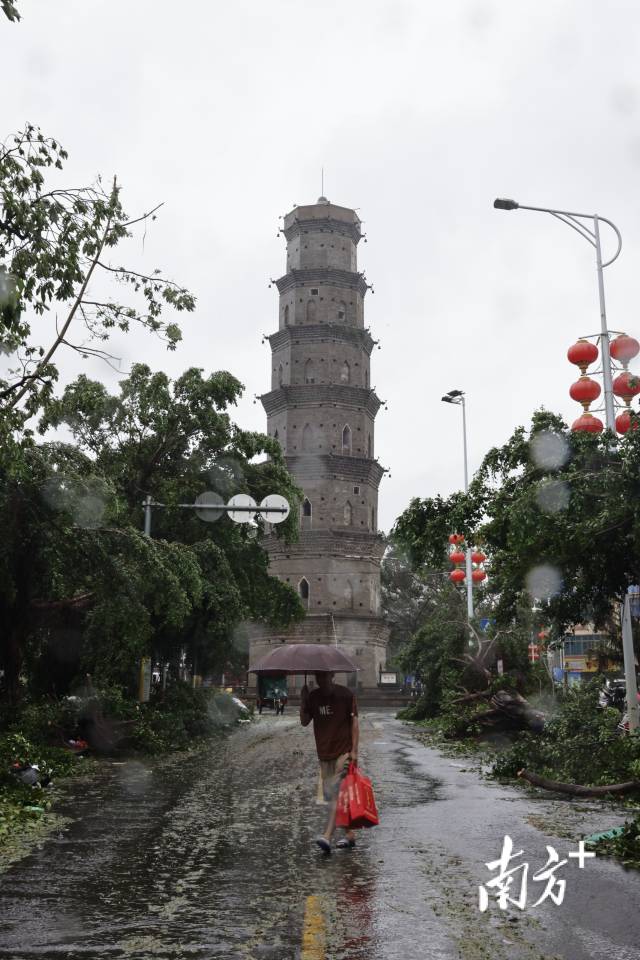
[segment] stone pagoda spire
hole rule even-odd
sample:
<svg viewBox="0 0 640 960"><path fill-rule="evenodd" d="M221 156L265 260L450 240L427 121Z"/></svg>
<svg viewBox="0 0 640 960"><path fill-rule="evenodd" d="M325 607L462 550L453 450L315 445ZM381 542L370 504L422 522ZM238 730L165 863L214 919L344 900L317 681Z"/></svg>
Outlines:
<svg viewBox="0 0 640 960"><path fill-rule="evenodd" d="M296 207L284 218L283 232L287 242L286 273L276 282L279 292L279 330L268 338L272 351L270 392L261 397L267 416L267 432L280 441L290 471L304 492L299 543L287 545L268 535L264 544L270 555L270 572L295 587L309 613L304 621L282 634L258 627L252 638L251 661L256 660L279 642L337 643L359 664L358 687L370 689L378 684L380 668L385 665L388 630L380 615L380 565L385 543L377 531L379 483L384 472L375 456L375 418L381 402L371 387L370 357L375 342L364 325L364 300L368 287L363 274L357 271L357 246L361 238L361 224L356 212L320 197L316 204Z"/></svg>

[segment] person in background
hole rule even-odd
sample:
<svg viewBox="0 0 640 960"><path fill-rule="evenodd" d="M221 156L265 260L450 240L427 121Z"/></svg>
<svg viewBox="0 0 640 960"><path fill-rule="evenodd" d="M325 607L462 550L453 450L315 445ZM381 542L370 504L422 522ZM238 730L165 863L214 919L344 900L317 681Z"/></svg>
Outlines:
<svg viewBox="0 0 640 960"><path fill-rule="evenodd" d="M331 842L335 827L337 799L341 780L345 775L351 762L357 763L359 739L358 709L355 694L347 688L333 682L334 673L328 672L319 672L315 674L317 688L310 693L305 683L301 691L300 720L302 725L306 726L313 721L313 726L317 753L320 765L320 774L324 799L330 803L329 817L324 833L316 838L315 842L327 854L331 853ZM356 846L353 831L346 831L345 836L335 845L340 848L352 848Z"/></svg>

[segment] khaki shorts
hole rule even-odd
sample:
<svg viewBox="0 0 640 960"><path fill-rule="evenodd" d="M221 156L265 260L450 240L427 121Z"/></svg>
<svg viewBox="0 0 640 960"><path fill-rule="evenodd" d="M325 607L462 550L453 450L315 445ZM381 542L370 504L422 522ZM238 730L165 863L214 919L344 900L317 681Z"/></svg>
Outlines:
<svg viewBox="0 0 640 960"><path fill-rule="evenodd" d="M316 803L320 804L335 801L338 795L340 783L347 772L350 759L350 753L346 753L330 760L319 760L320 766L316 799Z"/></svg>

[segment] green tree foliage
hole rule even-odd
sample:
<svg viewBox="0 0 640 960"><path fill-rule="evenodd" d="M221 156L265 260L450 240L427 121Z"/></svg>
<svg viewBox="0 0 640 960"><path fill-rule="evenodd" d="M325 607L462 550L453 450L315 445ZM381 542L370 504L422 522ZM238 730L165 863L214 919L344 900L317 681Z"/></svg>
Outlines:
<svg viewBox="0 0 640 960"><path fill-rule="evenodd" d="M286 469L279 445L266 436L242 431L232 422L227 409L241 393L241 384L225 372L206 377L192 369L175 381L137 365L121 384L119 396L110 395L102 385L83 377L68 386L60 400L51 400L49 412L41 418L40 430L66 425L76 444L35 444L30 439L7 446L0 456L0 516L6 534L0 544L0 627L9 640L1 654L10 695L16 699L21 672L42 689L62 689L74 673L90 672L111 683L131 684L139 657L146 654L177 663L184 649L197 670L223 669L238 651L233 642L240 623L254 618L285 626L305 613L292 588L269 575L267 557L253 527L233 524L226 516L209 525L179 506L208 488L218 491L224 499L236 492L247 492L259 499L268 493L283 493L292 505L292 518L274 529L287 538L296 536L299 493ZM142 535L142 500L147 493L166 507L154 509L153 539ZM260 453L270 458L256 463Z"/></svg>
<svg viewBox="0 0 640 960"><path fill-rule="evenodd" d="M132 228L154 218L156 209L130 219L121 205L120 188L115 179L107 188L99 178L93 186L74 188L58 185L58 175L68 154L56 140L43 135L38 128L30 124L0 146L0 348L13 359L13 367L0 383L0 423L6 433L46 406L58 375L57 361L60 350L72 349L83 355L109 356L97 344L106 342L113 330L127 331L136 323L164 338L172 350L181 337L178 325L164 320L164 310L192 311L196 302L189 292L157 271L141 272L111 262L110 253L132 233ZM3 5L6 16L17 13L12 5Z"/></svg>
<svg viewBox="0 0 640 960"><path fill-rule="evenodd" d="M598 709L598 693L602 681L596 680L570 688L564 696L555 715L551 717L542 734L534 735L523 733L509 749L500 754L493 767L493 775L499 778L515 778L520 769L525 768L553 780L594 786L623 782L640 778L640 740L636 737L619 737L616 728L620 721L620 713L612 709Z"/></svg>
<svg viewBox="0 0 640 960"><path fill-rule="evenodd" d="M391 542L386 551L381 564L381 605L384 617L390 627L390 634L387 652L388 663L394 663L397 655L401 654L431 609L429 601L431 597L430 585L434 578L420 576L418 572L414 571L403 553L395 543Z"/></svg>
<svg viewBox="0 0 640 960"><path fill-rule="evenodd" d="M118 682L130 682L132 664L150 648L154 630L180 627L202 595L200 569L190 550L182 545L150 540L119 521L117 496L111 486L94 472L92 463L72 448L54 445L14 447L10 458L3 457L0 472L0 514L4 533L0 546L0 628L4 640L0 655L8 695L14 702L18 697L20 676L42 677L50 693L56 690L56 680L68 686L73 665L104 672Z"/></svg>
<svg viewBox="0 0 640 960"><path fill-rule="evenodd" d="M19 13L15 2L11 0L0 0L1 9L9 21L16 22L20 21L21 17Z"/></svg>
<svg viewBox="0 0 640 960"><path fill-rule="evenodd" d="M214 491L225 501L238 492L248 493L258 501L275 492L285 496L291 507L290 518L274 527L274 534L289 540L297 538L297 519L301 495L285 465L279 443L266 435L241 430L233 422L228 411L240 397L243 385L226 371L204 376L201 370L191 368L174 381L140 363L120 385L119 396L110 395L103 385L82 376L67 387L59 401L54 402L40 424L40 430L66 425L80 450L90 457L97 471L116 489L123 520L139 530L143 525L142 503L146 495L164 506L153 509L152 537L190 546L202 573L202 598L193 607L179 635L200 670L238 660L238 647L232 643L239 621L250 619L265 620L275 626L285 626L304 615L297 594L286 584L268 574L268 556L262 548L255 528L223 518L209 524L179 504L192 503L204 490ZM175 631L158 631L159 651L176 650Z"/></svg>
<svg viewBox="0 0 640 960"><path fill-rule="evenodd" d="M483 546L490 558L488 590L498 624L511 624L517 616L519 606L529 607L535 598L547 619L560 631L573 623L591 620L599 627L609 621L613 600L621 600L628 586L640 582L640 475L638 471L640 431L630 431L623 439L571 433L560 418L542 410L535 414L529 432L519 427L504 446L490 450L470 486L469 493L413 501L397 522L393 534L415 565L440 566L446 560L447 538L454 530ZM535 567L549 567L558 577L551 577L548 588L534 586L529 576Z"/></svg>

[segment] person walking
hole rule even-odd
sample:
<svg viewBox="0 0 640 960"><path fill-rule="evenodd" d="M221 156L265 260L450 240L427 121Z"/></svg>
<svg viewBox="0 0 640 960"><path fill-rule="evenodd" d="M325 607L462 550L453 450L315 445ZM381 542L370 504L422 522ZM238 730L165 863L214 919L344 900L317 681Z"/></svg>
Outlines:
<svg viewBox="0 0 640 960"><path fill-rule="evenodd" d="M332 837L335 829L337 799L341 781L346 774L350 763L357 763L359 740L359 727L357 701L354 693L347 688L333 682L334 673L328 672L316 672L315 677L317 688L309 693L306 683L301 690L300 719L302 725L307 727L313 720L313 726L317 753L319 760L323 797L330 805L328 821L324 833L316 838L315 842L325 853L330 854ZM344 837L335 845L340 848L355 848L354 831L347 830Z"/></svg>

